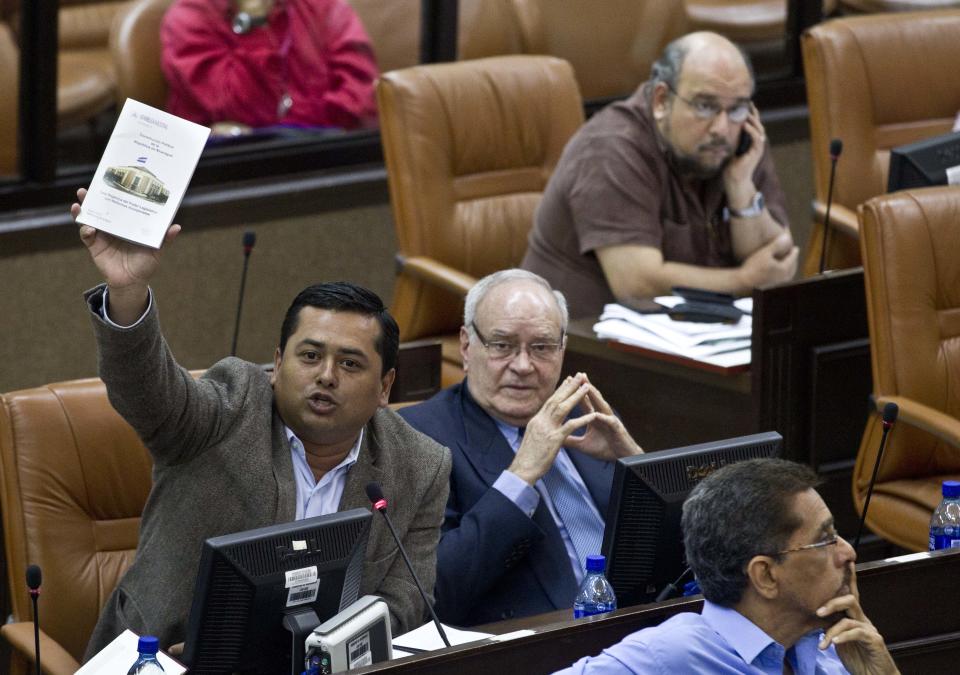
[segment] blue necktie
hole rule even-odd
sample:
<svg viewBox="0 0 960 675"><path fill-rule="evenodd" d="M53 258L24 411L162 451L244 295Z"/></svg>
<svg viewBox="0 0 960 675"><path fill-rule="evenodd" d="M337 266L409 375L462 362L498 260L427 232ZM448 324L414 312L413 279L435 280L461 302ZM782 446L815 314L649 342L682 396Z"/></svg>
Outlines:
<svg viewBox="0 0 960 675"><path fill-rule="evenodd" d="M602 543L602 531L596 527L596 518L580 492L574 484L559 468L556 461L542 478L559 517L563 523L577 553L581 568L585 565L586 556L600 554ZM519 428L518 440L522 438L525 428Z"/></svg>

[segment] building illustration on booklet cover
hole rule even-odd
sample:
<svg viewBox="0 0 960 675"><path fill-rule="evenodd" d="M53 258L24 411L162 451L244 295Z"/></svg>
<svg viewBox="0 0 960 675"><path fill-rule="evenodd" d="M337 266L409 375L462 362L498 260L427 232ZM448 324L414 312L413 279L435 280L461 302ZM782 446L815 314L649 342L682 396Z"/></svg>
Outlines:
<svg viewBox="0 0 960 675"><path fill-rule="evenodd" d="M166 203L170 195L169 191L162 181L146 168L138 166L109 166L103 174L103 180L107 185L138 197L161 205Z"/></svg>

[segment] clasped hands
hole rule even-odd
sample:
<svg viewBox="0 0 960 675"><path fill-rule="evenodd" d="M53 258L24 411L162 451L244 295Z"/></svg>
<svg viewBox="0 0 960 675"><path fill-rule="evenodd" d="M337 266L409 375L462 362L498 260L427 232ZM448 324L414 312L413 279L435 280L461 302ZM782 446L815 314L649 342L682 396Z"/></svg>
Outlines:
<svg viewBox="0 0 960 675"><path fill-rule="evenodd" d="M566 378L527 425L523 439L509 470L532 486L539 479L550 469L561 447L576 449L600 460L609 461L643 452L597 389L582 372ZM579 417L567 418L577 404L587 412ZM579 429L585 429L582 436L571 435Z"/></svg>

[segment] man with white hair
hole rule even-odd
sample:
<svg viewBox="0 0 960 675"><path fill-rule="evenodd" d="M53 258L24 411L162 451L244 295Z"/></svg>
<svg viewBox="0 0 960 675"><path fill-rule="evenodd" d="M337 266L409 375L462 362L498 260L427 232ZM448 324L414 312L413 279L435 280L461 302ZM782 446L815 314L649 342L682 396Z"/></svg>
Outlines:
<svg viewBox="0 0 960 675"><path fill-rule="evenodd" d="M451 449L453 460L450 489L438 552L436 596L438 614L446 623L472 625L572 607L587 555L599 554L615 459L643 452L584 373L567 377L559 386L568 317L565 299L542 278L525 270L513 269L495 273L480 280L468 293L459 343L467 379L423 403L399 411L410 425Z"/></svg>

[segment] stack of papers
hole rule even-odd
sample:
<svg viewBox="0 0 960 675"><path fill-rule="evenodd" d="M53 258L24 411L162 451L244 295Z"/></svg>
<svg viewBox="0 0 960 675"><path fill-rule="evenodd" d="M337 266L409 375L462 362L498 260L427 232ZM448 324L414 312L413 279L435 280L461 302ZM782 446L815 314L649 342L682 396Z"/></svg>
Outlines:
<svg viewBox="0 0 960 675"><path fill-rule="evenodd" d="M618 304L607 304L594 329L598 338L613 341L682 357L725 368L749 364L751 359L752 316L745 314L737 324L704 323L675 321L665 314L642 314ZM683 301L678 296L657 297L655 301L668 307ZM751 304L738 301L737 306L747 313L752 309Z"/></svg>
<svg viewBox="0 0 960 675"><path fill-rule="evenodd" d="M393 639L394 658L398 658L410 654L446 648L433 622L428 622L422 626ZM443 624L444 631L452 646L455 646L492 637L492 634L475 631L471 631L454 628Z"/></svg>

